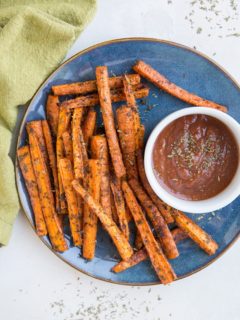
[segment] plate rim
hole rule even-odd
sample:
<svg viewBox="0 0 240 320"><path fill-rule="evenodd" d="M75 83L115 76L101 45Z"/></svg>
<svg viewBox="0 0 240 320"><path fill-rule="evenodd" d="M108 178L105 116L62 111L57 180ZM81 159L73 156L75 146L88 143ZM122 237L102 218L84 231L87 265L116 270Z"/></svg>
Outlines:
<svg viewBox="0 0 240 320"><path fill-rule="evenodd" d="M133 283L108 279L106 279L93 275L88 272L78 268L68 261L63 258L58 252L54 251L47 241L44 238L37 235L36 230L24 208L24 205L20 196L19 188L20 186L20 181L18 177L20 173L17 157L16 155L20 140L20 135L23 129L25 123L26 117L35 97L39 94L46 84L53 75L58 72L67 64L74 60L78 57L93 50L113 43L146 41L153 42L170 45L174 47L180 48L195 54L205 59L216 67L234 84L236 88L240 91L240 86L235 78L223 67L214 60L207 55L197 50L186 45L171 41L162 39L147 37L127 37L123 38L117 38L97 43L79 51L75 54L66 60L50 73L40 85L37 89L28 103L22 119L21 124L19 128L18 135L15 152L15 159L14 163L15 171L15 181L20 207L34 232L37 236L57 257L70 266L76 270L90 277L95 279L113 284L131 286L146 286L161 285L161 283L155 282L147 282L141 283L137 282ZM174 282L191 276L199 272L207 267L212 264L220 258L234 245L240 236L240 229L237 234L228 245L224 248L222 252L220 253L210 261L196 269L184 275L177 278Z"/></svg>

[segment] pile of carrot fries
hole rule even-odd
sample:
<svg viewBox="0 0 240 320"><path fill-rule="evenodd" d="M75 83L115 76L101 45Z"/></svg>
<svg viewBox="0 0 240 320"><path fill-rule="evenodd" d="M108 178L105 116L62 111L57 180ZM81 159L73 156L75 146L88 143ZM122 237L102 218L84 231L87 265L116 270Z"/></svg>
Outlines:
<svg viewBox="0 0 240 320"><path fill-rule="evenodd" d="M38 120L27 123L28 144L19 148L17 152L19 163L25 182L34 214L37 234L42 237L48 235L54 250L62 252L68 249L64 234L64 223L69 223L74 246L81 247L82 257L89 260L94 259L99 221L103 225L103 231L109 234L122 260L113 267L112 272L121 272L149 258L158 277L163 284L171 283L177 277L169 261L179 256L177 244L187 238L191 238L200 248L210 255L216 252L218 245L210 236L185 214L170 207L157 197L148 182L143 165L144 127L141 123L136 99L147 97L149 93L149 88L141 83L141 76L147 79L161 89L190 104L201 106L202 105L226 111L226 107L192 94L174 84L143 61L138 61L133 69L138 73L109 78L107 66L96 67L96 80L53 86L46 104L46 120ZM97 134L97 116L96 109L100 105L105 134ZM130 234L129 223L132 219L136 228L135 242L130 244ZM60 102L59 96L75 95L77 97ZM124 100L126 102L115 110L111 104Z"/></svg>

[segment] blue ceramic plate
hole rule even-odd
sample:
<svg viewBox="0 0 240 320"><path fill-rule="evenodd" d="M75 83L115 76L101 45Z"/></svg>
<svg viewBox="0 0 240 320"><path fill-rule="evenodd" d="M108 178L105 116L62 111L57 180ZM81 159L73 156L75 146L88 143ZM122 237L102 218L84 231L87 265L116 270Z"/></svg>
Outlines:
<svg viewBox="0 0 240 320"><path fill-rule="evenodd" d="M205 56L189 48L173 43L151 39L124 39L106 42L92 47L79 53L60 66L43 84L32 99L24 118L19 134L18 147L26 143L25 122L45 118L44 106L52 85L64 83L89 80L95 78L95 67L99 65L107 65L111 75L118 75L128 72L132 72L131 68L137 59L141 59L150 64L171 80L182 87L203 97L212 100L229 107L229 114L240 122L240 89L234 80L221 68ZM240 216L239 212L240 200L238 199L228 206L221 210L203 215L189 215L219 243L219 249L215 255L210 257L201 250L190 240L183 241L179 245L180 257L170 262L178 277L183 278L205 267L226 251L237 238L240 230ZM89 275L103 280L121 284L140 285L158 284L159 281L148 260L120 274L115 274L110 271L115 264L118 258L114 247L105 231L99 228L96 255L93 261L87 262L81 258L79 249L72 246L68 230L66 230L66 237L70 247L68 251L62 254L56 253L60 258L77 269ZM141 101L140 107L141 117L146 129L146 139L159 121L166 116L175 111L189 106L187 104L165 93L148 83L150 87L150 94L146 101ZM19 195L23 209L32 226L34 225L32 211L22 176L16 164L16 178ZM51 249L48 238L44 236L43 241Z"/></svg>

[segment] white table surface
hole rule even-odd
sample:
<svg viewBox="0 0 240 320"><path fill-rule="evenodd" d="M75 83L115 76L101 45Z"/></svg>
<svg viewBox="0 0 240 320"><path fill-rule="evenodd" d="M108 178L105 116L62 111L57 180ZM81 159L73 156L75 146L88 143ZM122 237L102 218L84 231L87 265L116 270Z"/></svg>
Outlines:
<svg viewBox="0 0 240 320"><path fill-rule="evenodd" d="M240 320L239 290L240 284L239 270L240 266L240 240L235 244L227 253L212 265L189 278L174 283L168 286L138 287L130 287L115 285L93 279L75 270L58 259L36 236L22 213L20 213L15 224L12 237L8 246L0 249L0 320L70 320L113 319L188 320ZM80 50L102 41L117 38L136 36L153 37L175 41L196 48L213 58L224 67L240 82L239 60L240 54L240 21L237 13L240 9L240 1L232 1L238 5L238 11L233 9L229 1L205 0L190 4L193 0L184 1L180 0L99 0L98 10L94 20L83 33L70 51L68 57ZM214 12L209 12L199 7L210 7L210 3L215 4Z"/></svg>

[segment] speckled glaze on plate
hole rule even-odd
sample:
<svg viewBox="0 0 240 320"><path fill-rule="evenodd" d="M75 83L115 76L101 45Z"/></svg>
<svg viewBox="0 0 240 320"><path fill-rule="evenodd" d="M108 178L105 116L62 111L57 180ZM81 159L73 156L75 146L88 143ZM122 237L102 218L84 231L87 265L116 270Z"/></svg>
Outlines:
<svg viewBox="0 0 240 320"><path fill-rule="evenodd" d="M18 147L26 143L26 137L25 122L45 118L44 108L47 95L50 91L52 85L63 83L89 80L95 78L95 67L99 65L108 65L110 75L116 75L131 71L131 67L137 59L141 59L150 64L172 81L186 89L208 99L212 100L229 107L229 114L240 122L240 89L235 81L220 67L204 55L189 48L175 43L155 39L137 38L129 38L110 41L93 46L77 54L56 69L37 91L29 105L22 123L18 140ZM240 232L240 202L239 198L222 210L202 215L188 215L192 218L218 242L219 248L216 254L210 257L201 250L190 240L185 240L178 245L180 256L171 262L178 278L184 278L204 268L223 254L238 237ZM123 273L115 274L110 271L118 258L114 247L105 231L99 227L96 256L90 263L81 258L79 248L73 247L69 235L69 230L65 230L66 238L70 247L68 251L62 254L54 253L61 259L75 268L93 277L118 284L141 285L160 284L149 261L145 261ZM151 89L149 97L139 105L142 120L146 128L146 140L154 126L163 118L174 111L190 106L185 103L165 93L148 83ZM16 181L20 200L24 211L30 223L34 227L33 215L24 182L17 163L16 164ZM43 237L43 242L52 250L48 237Z"/></svg>

